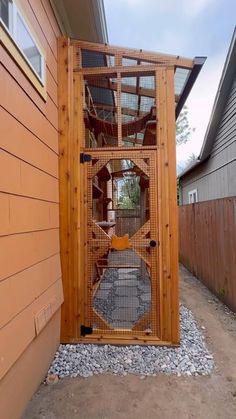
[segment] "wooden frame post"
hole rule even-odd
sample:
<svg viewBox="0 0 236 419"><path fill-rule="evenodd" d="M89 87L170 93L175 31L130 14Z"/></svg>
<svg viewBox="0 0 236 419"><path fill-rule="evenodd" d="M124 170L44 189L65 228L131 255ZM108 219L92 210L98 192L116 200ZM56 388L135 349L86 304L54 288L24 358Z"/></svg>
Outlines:
<svg viewBox="0 0 236 419"><path fill-rule="evenodd" d="M81 44L61 37L58 42L59 133L60 219L60 237L61 259L65 302L62 307L61 342L97 341L101 342L159 344L171 344L175 345L179 343L179 306L178 283L178 242L176 188L176 168L174 71L178 62L184 67L191 68L192 64L191 60L155 55L149 57L153 64L122 67L122 57L128 55L121 49L115 55L115 67L81 68L81 51L74 52ZM79 325L88 325L89 310L88 303L88 277L87 254L90 226L84 221L90 218L92 223L91 202L92 190L88 180L88 165L79 163L81 151L101 159L91 170L98 171L98 165L112 159L125 158L131 155L138 160L137 166L151 177L152 183L157 184L151 205L153 225L151 231L158 231L159 246L156 250L153 273L153 304L145 319L145 325L151 315L154 320L155 334L152 339L136 328L133 338L131 333L123 334L108 332L99 337L95 334L85 338L80 335ZM122 147L122 109L121 105L122 79L127 76L140 77L155 75L155 96L157 112L156 145L144 146L135 150L129 147ZM116 77L118 133L118 147L90 149L85 147L84 101L84 76L97 76L102 74L111 77ZM143 56L148 61L148 55L140 52L129 50L128 54L140 60ZM150 165L149 169L142 160L146 156ZM92 45L92 50L96 51L102 46ZM136 87L136 93L140 91L140 86ZM148 172L154 167L154 174ZM101 47L107 51L107 47Z"/></svg>
<svg viewBox="0 0 236 419"><path fill-rule="evenodd" d="M159 267L161 287L161 340L171 342L175 344L179 343L179 305L178 282L178 244L176 186L176 163L175 122L174 91L174 68L158 68L156 72L156 98L158 113L157 138L158 152L158 185L159 231L160 248L159 257Z"/></svg>
<svg viewBox="0 0 236 419"><path fill-rule="evenodd" d="M79 155L80 147L79 140L81 136L79 130L78 119L82 116L78 113L82 111L82 107L79 102L82 96L82 88L79 82L80 78L73 79L73 46L70 46L69 40L61 37L58 41L58 52L59 62L58 66L59 116L59 172L60 220L60 241L62 273L64 296L64 303L62 307L61 330L61 342L69 342L78 339L77 321L78 311L78 290L79 268L79 234L78 230L80 223L80 215L79 194L80 174Z"/></svg>

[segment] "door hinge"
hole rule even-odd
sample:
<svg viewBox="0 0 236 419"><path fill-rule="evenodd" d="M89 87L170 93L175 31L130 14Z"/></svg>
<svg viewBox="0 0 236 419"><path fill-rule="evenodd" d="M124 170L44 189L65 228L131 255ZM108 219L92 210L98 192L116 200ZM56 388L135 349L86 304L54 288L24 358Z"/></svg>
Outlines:
<svg viewBox="0 0 236 419"><path fill-rule="evenodd" d="M92 156L88 154L82 153L80 153L80 163L90 162L92 160Z"/></svg>
<svg viewBox="0 0 236 419"><path fill-rule="evenodd" d="M84 325L81 325L80 330L81 337L82 336L88 335L93 333L93 331L92 327L88 327Z"/></svg>

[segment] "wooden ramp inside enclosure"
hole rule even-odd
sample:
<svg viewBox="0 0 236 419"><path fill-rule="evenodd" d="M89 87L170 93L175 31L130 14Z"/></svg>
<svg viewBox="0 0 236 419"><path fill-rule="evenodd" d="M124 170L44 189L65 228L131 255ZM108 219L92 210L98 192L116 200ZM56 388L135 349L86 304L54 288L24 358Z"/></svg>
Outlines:
<svg viewBox="0 0 236 419"><path fill-rule="evenodd" d="M199 63L189 59L64 39L59 40L60 143L61 252L65 302L62 311L62 342L92 342L166 344L178 345L179 339L178 263L175 168L175 120L199 69Z"/></svg>

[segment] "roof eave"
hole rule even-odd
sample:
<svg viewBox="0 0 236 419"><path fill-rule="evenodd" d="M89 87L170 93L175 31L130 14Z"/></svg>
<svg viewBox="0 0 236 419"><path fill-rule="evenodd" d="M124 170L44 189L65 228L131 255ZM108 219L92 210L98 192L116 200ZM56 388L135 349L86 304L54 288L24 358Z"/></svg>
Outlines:
<svg viewBox="0 0 236 419"><path fill-rule="evenodd" d="M206 57L195 57L193 61L194 61L194 64L192 69L189 75L184 88L179 99L178 103L176 107L176 119L177 119L185 103L194 84L206 60Z"/></svg>
<svg viewBox="0 0 236 419"><path fill-rule="evenodd" d="M229 91L231 87L233 80L235 76L236 64L236 27L235 27L233 36L226 59L221 77L216 95L213 106L203 143L199 158L203 161L211 154L213 144L220 121L222 112L225 106Z"/></svg>
<svg viewBox="0 0 236 419"><path fill-rule="evenodd" d="M103 0L50 0L57 21L63 35L73 38L81 39L82 40L97 43L108 43L108 37L105 13Z"/></svg>
<svg viewBox="0 0 236 419"><path fill-rule="evenodd" d="M202 160L201 162L198 158L193 164L189 166L185 169L183 171L177 178L180 180L183 177L191 172L197 167L204 162Z"/></svg>

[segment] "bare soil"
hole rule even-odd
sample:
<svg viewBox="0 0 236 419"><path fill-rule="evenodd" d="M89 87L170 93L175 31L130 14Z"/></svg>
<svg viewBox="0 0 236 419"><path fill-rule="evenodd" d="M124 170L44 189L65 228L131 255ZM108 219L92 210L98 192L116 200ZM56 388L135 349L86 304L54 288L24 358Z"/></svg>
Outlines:
<svg viewBox="0 0 236 419"><path fill-rule="evenodd" d="M215 369L211 376L199 377L181 377L160 375L143 379L138 376L130 375L126 376L100 375L85 379L81 378L66 378L53 385L41 385L38 391L30 402L22 419L121 419L160 419L188 419L192 418L203 419L236 419L236 315L231 312L182 266L181 268L181 300L193 313L203 331L208 347L213 353L216 365Z"/></svg>

